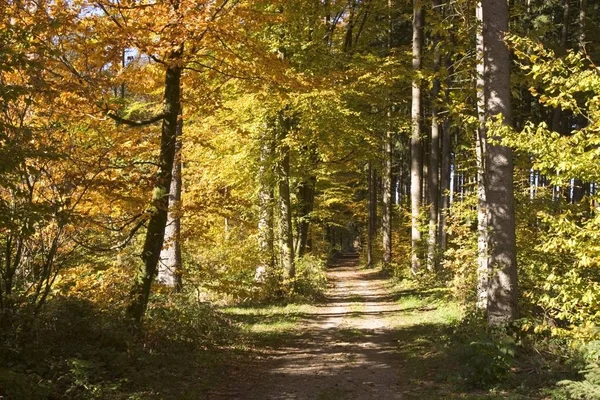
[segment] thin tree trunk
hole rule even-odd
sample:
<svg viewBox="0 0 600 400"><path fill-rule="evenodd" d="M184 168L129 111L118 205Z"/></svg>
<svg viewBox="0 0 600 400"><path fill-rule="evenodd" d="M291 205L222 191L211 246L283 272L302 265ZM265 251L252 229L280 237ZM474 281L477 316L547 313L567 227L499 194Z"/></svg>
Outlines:
<svg viewBox="0 0 600 400"><path fill-rule="evenodd" d="M373 250L373 242L375 238L377 229L377 199L376 170L374 169L371 161L368 162L368 177L369 185L368 189L369 193L368 212L367 246L367 266L372 267L374 263Z"/></svg>
<svg viewBox="0 0 600 400"><path fill-rule="evenodd" d="M446 115L444 122L442 133L440 187L440 198L439 202L440 206L438 236L439 253L443 253L446 249L447 245L446 218L449 212L450 206L451 176L451 129L450 118ZM445 95L446 99L450 100L450 90L451 78L447 77L447 87ZM451 60L448 58L446 63L450 76L453 70Z"/></svg>
<svg viewBox="0 0 600 400"><path fill-rule="evenodd" d="M412 65L414 75L412 85L412 107L411 114L412 122L411 145L411 270L414 275L421 267L420 256L421 235L419 227L420 223L420 216L422 171L421 124L421 95L420 80L417 74L421 70L422 48L422 41L423 11L418 0L414 0L413 5L414 9L413 18L413 56Z"/></svg>
<svg viewBox="0 0 600 400"><path fill-rule="evenodd" d="M393 134L392 119L393 107L391 98L388 96L388 113L387 111L388 124L384 140L382 171L382 237L383 261L386 268L391 263L392 257L392 165L392 140ZM392 41L392 22L391 15L392 5L391 0L388 0L388 51L391 55Z"/></svg>
<svg viewBox="0 0 600 400"><path fill-rule="evenodd" d="M429 182L428 188L429 190L429 225L428 246L427 267L429 271L437 269L438 231L439 191L439 176L440 142L439 138L440 128L437 103L441 86L439 76L434 79L432 94L431 139L430 145ZM439 46L439 38L435 36L434 41L435 51L434 58L434 73L439 73L441 61L441 56ZM441 0L433 0L434 12L440 13Z"/></svg>
<svg viewBox="0 0 600 400"><path fill-rule="evenodd" d="M583 52L585 51L586 39L586 0L579 0L579 17L578 15L580 31L578 40L579 44L579 50Z"/></svg>
<svg viewBox="0 0 600 400"><path fill-rule="evenodd" d="M477 30L476 41L476 55L477 59L476 72L476 87L477 109L479 121L479 125L476 134L476 154L477 176L477 195L478 199L477 206L478 257L477 258L478 265L477 270L477 296L476 307L481 310L486 310L487 306L487 293L489 284L488 273L488 248L486 202L485 169L485 150L487 141L486 124L486 113L484 51L483 24L483 14L482 3L478 1L476 9Z"/></svg>
<svg viewBox="0 0 600 400"><path fill-rule="evenodd" d="M259 235L259 247L261 263L268 271L272 272L275 264L274 253L274 198L273 183L274 179L271 167L273 159L274 147L274 142L272 126L268 126L268 123L265 123L260 145L260 162L258 178L260 187L258 195L259 215L258 227Z"/></svg>
<svg viewBox="0 0 600 400"><path fill-rule="evenodd" d="M579 8L578 21L580 28L578 43L579 51L585 52L585 14L585 0L579 0ZM584 196L589 193L589 184L585 183L579 178L574 179L573 188L572 202L575 203L581 202ZM586 118L581 114L576 116L577 129L583 129L587 124Z"/></svg>
<svg viewBox="0 0 600 400"><path fill-rule="evenodd" d="M279 140L278 182L279 194L279 230L280 240L281 262L284 273L284 279L293 279L295 274L292 221L292 215L290 193L290 150L288 146L282 142L287 135L291 127L289 118L280 114L279 129L281 130Z"/></svg>
<svg viewBox="0 0 600 400"><path fill-rule="evenodd" d="M127 309L128 316L137 324L141 323L147 307L152 282L154 278L163 245L168 213L168 202L176 145L178 120L180 113L180 96L181 66L169 66L166 71L165 81L164 110L166 115L163 119L159 160L159 168L154 185L153 196L141 258L142 262L130 294L130 302ZM182 48L170 56L171 61L175 61L182 56Z"/></svg>
<svg viewBox="0 0 600 400"><path fill-rule="evenodd" d="M392 135L391 130L387 130L384 145L384 156L382 176L382 232L383 260L385 265L387 266L391 263L392 257L392 213L391 196L392 184L391 180L392 176Z"/></svg>
<svg viewBox="0 0 600 400"><path fill-rule="evenodd" d="M356 23L355 19L356 7L356 0L350 0L350 8L347 22L345 38L343 48L344 53L348 53L352 50L353 42L353 32L355 23Z"/></svg>
<svg viewBox="0 0 600 400"><path fill-rule="evenodd" d="M302 257L306 253L308 246L311 214L314 206L314 193L316 182L316 176L311 176L309 179L301 183L298 188L298 194L300 214L297 224L297 244L296 253L298 257Z"/></svg>
<svg viewBox="0 0 600 400"><path fill-rule="evenodd" d="M487 141L485 151L485 177L487 210L489 283L487 307L489 325L497 325L513 321L518 317L518 294L513 176L513 161L511 149L498 143L499 138L493 141ZM488 118L502 116L504 125L510 126L512 122L510 83L510 53L503 39L504 33L508 32L508 22L509 16L508 5L505 1L483 0L483 25L486 106Z"/></svg>
<svg viewBox="0 0 600 400"><path fill-rule="evenodd" d="M181 116L177 123L177 139L175 145L175 158L173 166L169 197L169 210L166 229L165 227L165 245L161 251L160 260L158 271L158 282L173 288L177 292L181 291L183 283L182 278L181 228L181 213L182 173L182 164L181 157L182 145L181 138L183 126L183 120Z"/></svg>

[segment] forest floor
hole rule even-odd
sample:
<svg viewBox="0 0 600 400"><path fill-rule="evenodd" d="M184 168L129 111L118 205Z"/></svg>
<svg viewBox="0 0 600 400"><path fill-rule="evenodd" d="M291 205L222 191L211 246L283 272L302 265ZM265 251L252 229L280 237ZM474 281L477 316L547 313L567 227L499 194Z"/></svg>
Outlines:
<svg viewBox="0 0 600 400"><path fill-rule="evenodd" d="M380 269L362 267L357 256L351 254L337 259L327 268L328 288L321 302L256 305L217 308L205 303L172 307L170 303L156 305L146 331L133 335L121 312L94 308L92 301L75 298L59 298L52 302L29 330L3 337L0 330L0 400L104 399L109 400L288 400L501 399L538 400L551 398L545 395L561 379L578 377L565 375L568 366L560 356L558 362L548 362L550 348L510 343L490 339L484 325L466 319L459 303L451 298L449 288L421 284L416 280L389 279Z"/></svg>
<svg viewBox="0 0 600 400"><path fill-rule="evenodd" d="M520 388L508 391L496 388L484 390L469 388L459 377L461 369L449 335L450 327L461 318L460 306L447 299L447 291L443 289L423 290L405 288L384 276L380 270L360 268L357 255L344 255L328 268L329 285L324 303L313 305L268 306L263 308L237 307L225 310L234 320L241 322L254 341L256 355L251 363L233 372L226 387L210 392L209 399L287 400L292 399L338 400L395 399L541 399L524 379Z"/></svg>

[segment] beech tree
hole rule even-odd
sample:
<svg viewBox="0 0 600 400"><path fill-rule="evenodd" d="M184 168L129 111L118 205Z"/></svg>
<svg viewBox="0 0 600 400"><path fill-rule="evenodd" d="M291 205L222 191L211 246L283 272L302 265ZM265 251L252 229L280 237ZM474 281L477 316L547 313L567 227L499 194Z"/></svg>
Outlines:
<svg viewBox="0 0 600 400"><path fill-rule="evenodd" d="M420 224L420 220L422 189L422 171L421 120L421 86L419 73L421 69L422 58L423 34L423 10L419 0L415 0L413 4L414 9L413 17L412 61L413 73L412 94L411 123L411 181L411 250L411 269L414 274L421 268L420 253L421 239Z"/></svg>
<svg viewBox="0 0 600 400"><path fill-rule="evenodd" d="M486 214L486 227L488 239L487 251L489 252L488 266L489 282L487 298L487 311L489 325L497 325L512 321L518 317L518 295L516 249L514 192L513 179L513 164L512 151L509 147L497 142L500 138L492 132L484 147L485 166L484 175ZM510 53L505 42L505 36L508 31L508 4L504 1L482 0L483 22L484 88L487 119L510 129L512 118L510 84Z"/></svg>

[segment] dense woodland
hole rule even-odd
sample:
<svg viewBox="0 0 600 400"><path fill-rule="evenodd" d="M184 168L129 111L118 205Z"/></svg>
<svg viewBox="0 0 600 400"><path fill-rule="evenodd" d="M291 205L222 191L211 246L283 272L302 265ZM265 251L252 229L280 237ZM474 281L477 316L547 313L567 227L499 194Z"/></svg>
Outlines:
<svg viewBox="0 0 600 400"><path fill-rule="evenodd" d="M279 304L318 301L326 285L325 264L343 253L359 252L363 268L379 268L395 280L424 288L445 288L446 297L461 304L462 316L452 329L480 346L470 358L479 387L491 389L518 367L520 353L539 360L535 372L554 372L545 398L600 399L600 167L600 3L590 0L431 0L50 0L0 0L0 361L0 395L10 399L185 398L128 392L127 368L153 369L139 360L153 353L219 352L234 335L235 325L218 307L235 304Z"/></svg>

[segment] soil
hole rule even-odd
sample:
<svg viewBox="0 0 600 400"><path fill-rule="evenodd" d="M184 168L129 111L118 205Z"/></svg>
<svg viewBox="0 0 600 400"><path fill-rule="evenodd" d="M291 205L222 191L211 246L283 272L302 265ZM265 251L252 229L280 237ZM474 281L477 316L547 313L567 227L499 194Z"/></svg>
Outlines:
<svg viewBox="0 0 600 400"><path fill-rule="evenodd" d="M329 288L326 295L326 302L313 308L314 312L308 313L298 324L296 333L287 340L267 350L267 356L258 368L260 376L252 378L245 389L230 394L233 398L259 400L315 399L319 400L334 399L339 400L402 399L398 371L401 367L397 351L398 344L394 330L390 326L390 315L400 311L399 307L395 302L391 283L375 270L359 269L357 255L350 254L342 257L332 264L328 270Z"/></svg>

